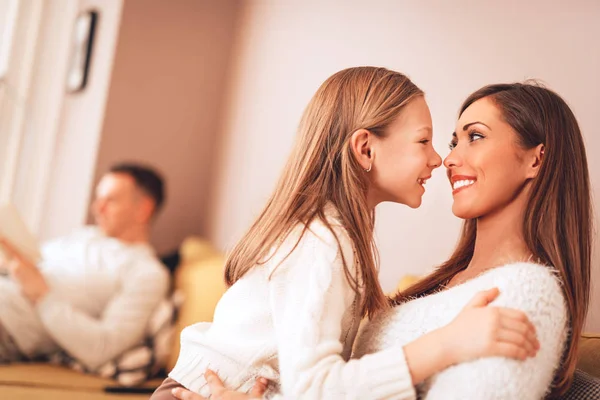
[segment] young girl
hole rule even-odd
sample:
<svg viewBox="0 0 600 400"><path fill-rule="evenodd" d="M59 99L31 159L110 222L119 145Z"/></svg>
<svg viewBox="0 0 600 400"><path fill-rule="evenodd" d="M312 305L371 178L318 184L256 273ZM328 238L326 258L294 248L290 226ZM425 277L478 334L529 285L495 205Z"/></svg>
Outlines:
<svg viewBox="0 0 600 400"><path fill-rule="evenodd" d="M197 324L183 330L180 358L170 376L154 394L153 399L171 399L170 388L182 386L207 398L211 393L204 373L209 369L214 370L229 389L248 393L259 376L272 382L266 396L281 392L286 398L327 399L409 399L414 397L413 385L454 363L483 356L505 356L523 359L536 353L537 341L533 327L520 312L498 308L499 319L483 317L492 311L484 307L497 295L497 290L479 294L447 328L440 329L402 346L396 346L348 362L360 320L364 317L376 315L390 306L378 282L373 233L375 206L386 200L414 207L420 206L425 183L442 161L431 145L432 125L430 113L421 90L402 74L382 68L362 67L343 70L330 77L319 89L306 109L299 128L299 138L275 191L257 220L234 249L226 263L225 278L230 287L217 306L212 324ZM484 340L464 345L464 338L476 334ZM524 330L513 330L516 323Z"/></svg>

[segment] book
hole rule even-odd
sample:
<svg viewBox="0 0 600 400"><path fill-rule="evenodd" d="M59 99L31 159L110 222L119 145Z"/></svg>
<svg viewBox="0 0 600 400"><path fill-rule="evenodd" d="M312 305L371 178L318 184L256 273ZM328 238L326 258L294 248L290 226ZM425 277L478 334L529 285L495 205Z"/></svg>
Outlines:
<svg viewBox="0 0 600 400"><path fill-rule="evenodd" d="M18 210L12 203L0 204L0 237L2 237L12 244L26 259L36 264L41 261L41 253L38 240L25 223ZM2 246L0 246L0 254L6 259Z"/></svg>

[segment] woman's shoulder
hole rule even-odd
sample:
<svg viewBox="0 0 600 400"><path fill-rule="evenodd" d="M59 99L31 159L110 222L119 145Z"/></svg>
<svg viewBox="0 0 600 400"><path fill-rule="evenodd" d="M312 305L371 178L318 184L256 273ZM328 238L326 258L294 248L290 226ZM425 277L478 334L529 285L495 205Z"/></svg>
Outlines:
<svg viewBox="0 0 600 400"><path fill-rule="evenodd" d="M557 315L566 314L566 304L559 275L554 267L532 262L517 262L494 268L479 278L490 287L498 287L501 293L493 304L520 309L527 312L551 312Z"/></svg>
<svg viewBox="0 0 600 400"><path fill-rule="evenodd" d="M504 286L512 286L526 290L533 289L532 285L540 290L561 291L561 287L560 278L556 269L552 266L534 262L515 262L491 269L478 278L484 281L491 281L496 284Z"/></svg>

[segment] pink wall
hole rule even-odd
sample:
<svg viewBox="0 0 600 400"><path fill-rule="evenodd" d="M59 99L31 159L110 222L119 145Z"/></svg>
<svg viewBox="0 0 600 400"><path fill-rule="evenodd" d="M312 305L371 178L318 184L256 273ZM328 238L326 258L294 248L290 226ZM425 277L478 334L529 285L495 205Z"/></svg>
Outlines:
<svg viewBox="0 0 600 400"><path fill-rule="evenodd" d="M176 249L188 234L202 233L209 213L206 209L210 172L214 162L213 154L221 117L222 95L232 44L236 11L236 1L186 0L169 1L157 0L126 0L123 7L121 25L116 52L96 170L96 181L113 162L128 160L149 162L163 172L167 180L168 190L166 207L158 218L153 234L153 241L159 252Z"/></svg>
<svg viewBox="0 0 600 400"><path fill-rule="evenodd" d="M320 83L333 72L349 66L366 65L384 66L405 72L426 91L434 119L435 137L434 143L440 154L445 155L459 104L472 91L485 84L506 81L517 81L533 77L542 79L566 98L575 111L586 137L596 200L600 189L600 160L592 155L600 151L600 139L596 133L597 106L600 102L600 46L594 38L600 37L600 3L582 0L567 3L539 1L523 2L512 0L503 2L501 7L487 3L462 0L451 2L392 1L339 3L288 0L284 2L246 1L236 39L236 55L225 125L211 193L210 236L222 249L229 248L248 226L259 211L273 187L291 147L301 112ZM454 247L460 222L451 214L451 195L442 171L438 170L428 185L423 206L417 212L400 206L385 204L379 208L378 237L382 263L381 279L385 289L391 290L402 275L409 273L424 274L447 257ZM595 287L588 329L600 330L600 288ZM600 280L597 255L594 264L596 281Z"/></svg>

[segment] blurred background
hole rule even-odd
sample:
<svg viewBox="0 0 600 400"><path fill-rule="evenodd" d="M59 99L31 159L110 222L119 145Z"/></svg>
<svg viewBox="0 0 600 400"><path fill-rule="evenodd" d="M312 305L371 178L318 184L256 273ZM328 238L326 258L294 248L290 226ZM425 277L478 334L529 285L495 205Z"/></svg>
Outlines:
<svg viewBox="0 0 600 400"><path fill-rule="evenodd" d="M486 84L537 78L562 95L574 110L585 136L597 211L600 187L600 138L597 127L600 99L600 2L596 0L547 1L433 1L189 0L0 0L0 202L12 201L19 207L32 230L43 240L62 235L90 220L88 211L95 183L111 164L122 160L141 161L157 167L167 179L169 199L153 231L153 243L161 255L177 249L188 235L201 235L223 251L231 248L263 206L276 181L291 148L301 113L318 86L330 75L343 68L362 65L382 66L403 72L426 92L434 123L434 146L445 157L459 106L468 94ZM461 222L451 214L451 190L441 168L428 183L423 206L417 210L387 203L378 208L377 234L381 257L381 279L385 290L391 291L405 274L425 274L448 257L455 245ZM587 330L600 330L600 252L596 241L593 267L595 283Z"/></svg>

